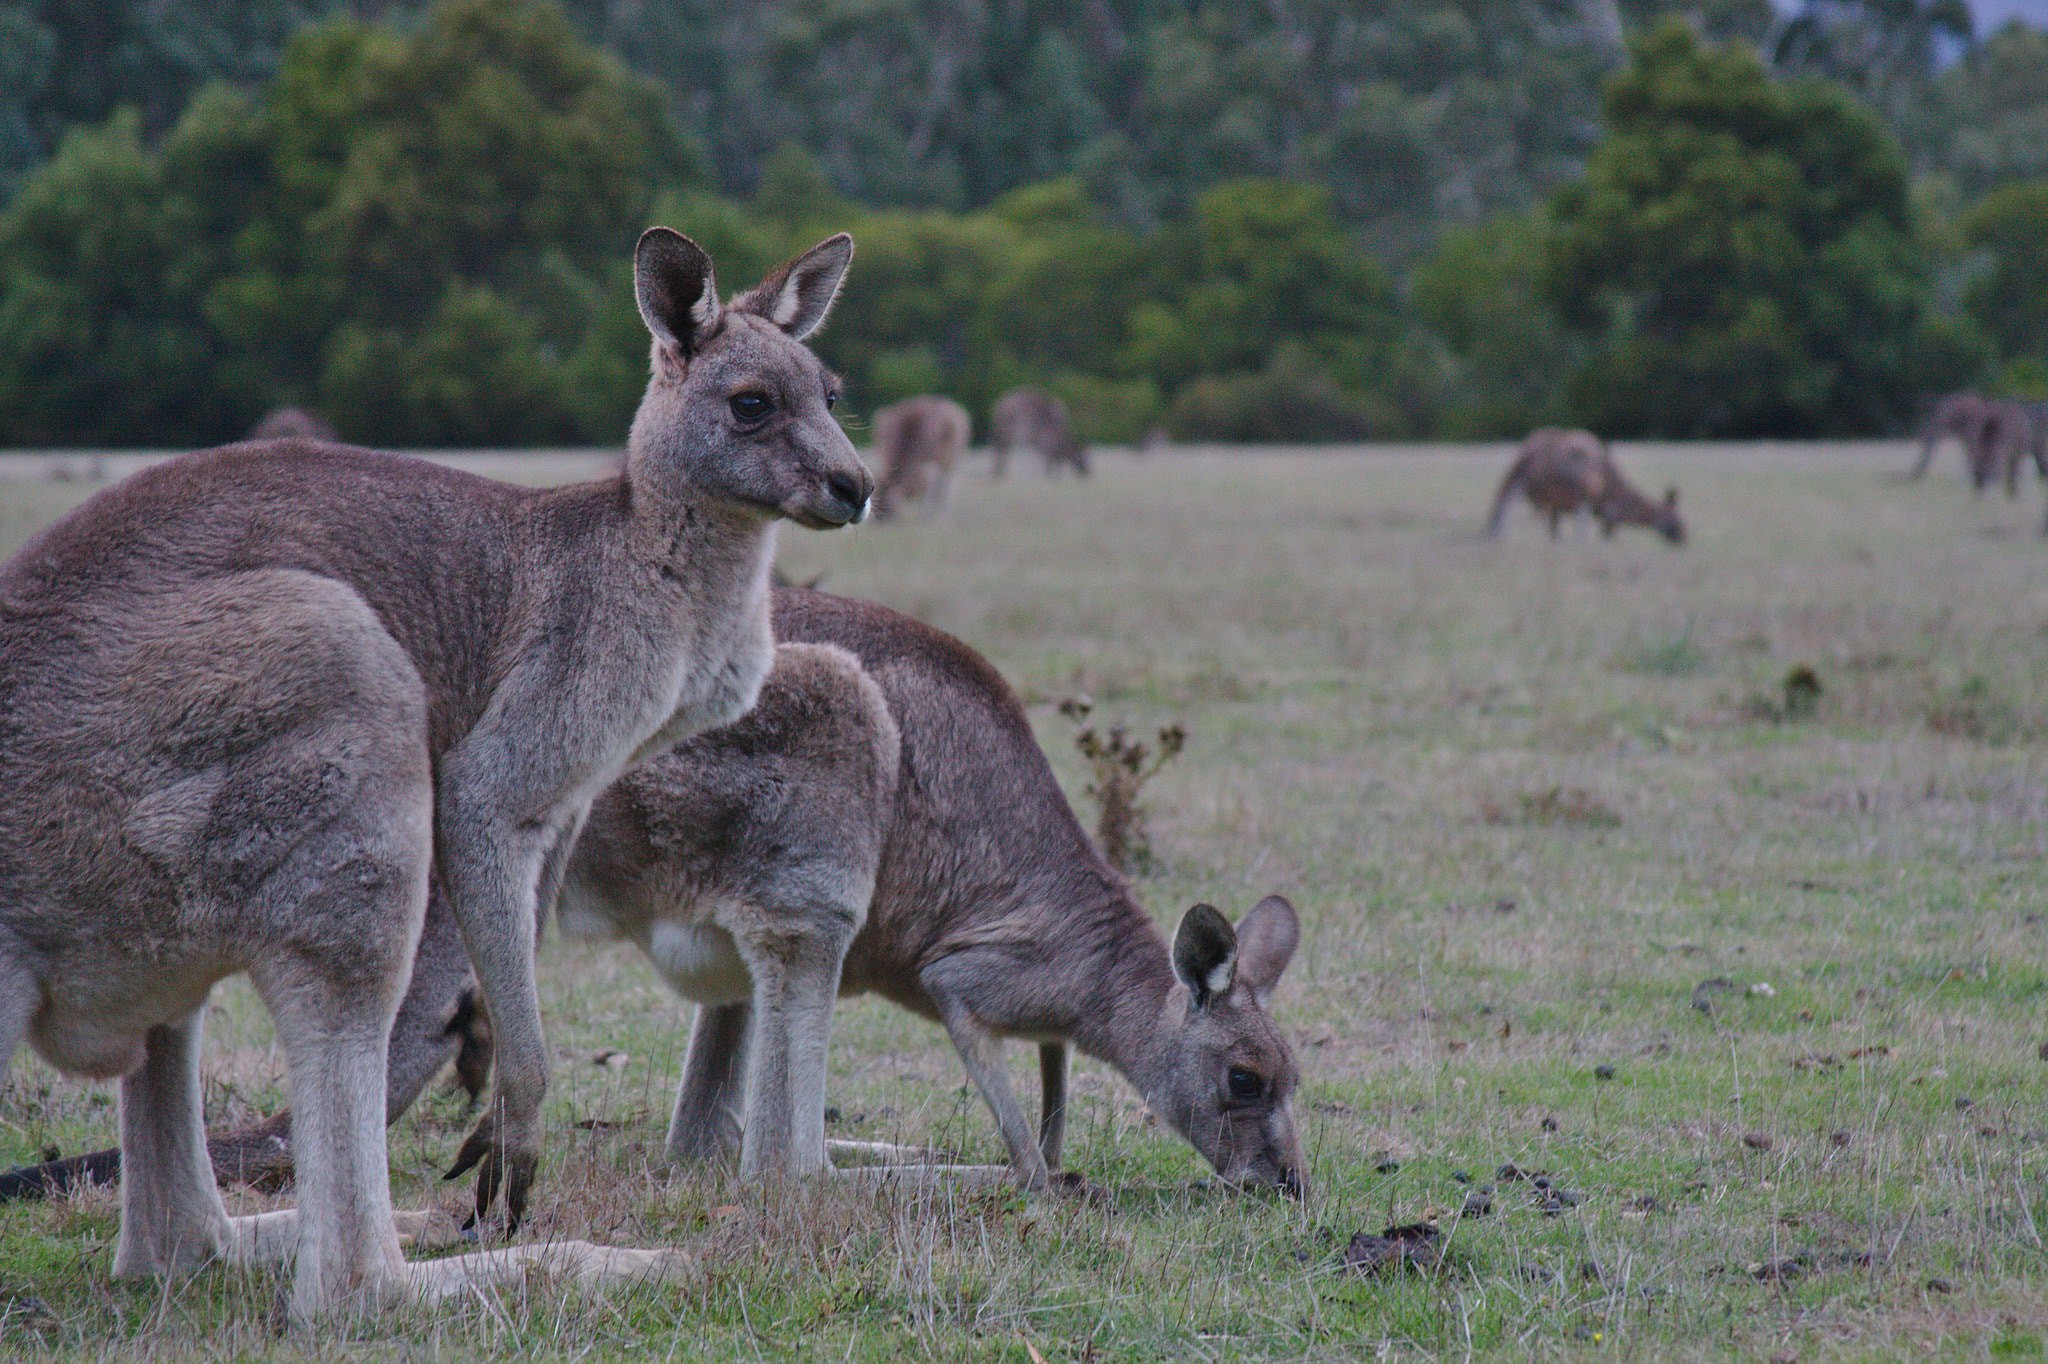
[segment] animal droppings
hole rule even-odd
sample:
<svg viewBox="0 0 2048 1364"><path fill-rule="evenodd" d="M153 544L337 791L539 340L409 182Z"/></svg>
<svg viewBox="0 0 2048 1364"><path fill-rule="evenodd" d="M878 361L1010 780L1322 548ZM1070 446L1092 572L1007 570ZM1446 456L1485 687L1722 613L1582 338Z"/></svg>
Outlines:
<svg viewBox="0 0 2048 1364"><path fill-rule="evenodd" d="M1343 1259L1347 1268L1369 1277L1407 1269L1430 1273L1442 1268L1445 1248L1438 1227L1424 1222L1389 1227L1377 1234L1359 1232L1352 1237L1344 1252Z"/></svg>

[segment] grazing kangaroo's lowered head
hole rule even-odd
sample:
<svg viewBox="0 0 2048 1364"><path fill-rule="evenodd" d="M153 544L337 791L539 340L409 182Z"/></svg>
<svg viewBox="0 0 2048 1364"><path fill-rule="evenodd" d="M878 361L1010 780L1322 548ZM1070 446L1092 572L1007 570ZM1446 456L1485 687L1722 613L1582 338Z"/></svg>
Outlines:
<svg viewBox="0 0 2048 1364"><path fill-rule="evenodd" d="M837 234L770 274L756 287L721 305L710 259L694 242L670 229L655 227L643 234L635 254L635 287L640 312L653 337L650 382L628 441L629 476L640 486L679 476L703 493L819 529L861 522L867 515L873 480L831 413L838 397L838 381L802 342L823 323L838 293L854 248L849 236Z"/></svg>
<svg viewBox="0 0 2048 1364"><path fill-rule="evenodd" d="M1268 1011L1272 995L1299 942L1298 919L1290 903L1280 896L1267 896L1234 928L1215 907L1198 903L1183 916L1172 943L1172 965L1180 987L1170 995L1157 1034L1146 1099L1156 1112L1195 1146L1227 1180L1249 1185L1276 1185L1298 1196L1303 1190L1303 1161L1290 1102L1300 1079L1292 1051Z"/></svg>

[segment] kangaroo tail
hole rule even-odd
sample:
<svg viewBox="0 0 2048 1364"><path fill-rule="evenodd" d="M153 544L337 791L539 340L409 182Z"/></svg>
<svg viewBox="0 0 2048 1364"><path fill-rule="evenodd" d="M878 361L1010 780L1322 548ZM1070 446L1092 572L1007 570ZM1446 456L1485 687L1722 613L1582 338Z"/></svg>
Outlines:
<svg viewBox="0 0 2048 1364"><path fill-rule="evenodd" d="M294 1170L290 1142L290 1116L287 1109L246 1127L224 1132L210 1132L207 1137L209 1157L218 1184L242 1184L273 1191L290 1179ZM121 1153L117 1148L0 1171L0 1202L44 1199L91 1185L117 1183L121 1176Z"/></svg>
<svg viewBox="0 0 2048 1364"><path fill-rule="evenodd" d="M93 1184L110 1184L118 1181L120 1170L120 1151L113 1149L0 1171L0 1202L38 1200Z"/></svg>

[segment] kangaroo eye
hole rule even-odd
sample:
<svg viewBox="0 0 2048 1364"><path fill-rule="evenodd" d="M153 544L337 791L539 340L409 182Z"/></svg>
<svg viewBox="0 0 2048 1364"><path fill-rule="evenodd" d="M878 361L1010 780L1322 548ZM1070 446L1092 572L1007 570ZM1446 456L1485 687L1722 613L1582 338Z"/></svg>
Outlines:
<svg viewBox="0 0 2048 1364"><path fill-rule="evenodd" d="M828 391L825 396L825 404L829 410L834 409L839 398L839 394L835 391Z"/></svg>
<svg viewBox="0 0 2048 1364"><path fill-rule="evenodd" d="M763 418L771 411L772 404L767 395L757 391L748 391L733 396L730 400L730 407L735 417L744 422L754 422Z"/></svg>
<svg viewBox="0 0 2048 1364"><path fill-rule="evenodd" d="M1245 1069L1233 1067L1228 1071L1227 1080L1230 1097L1235 1100L1248 1102L1258 1099L1264 1091L1264 1079L1254 1072Z"/></svg>

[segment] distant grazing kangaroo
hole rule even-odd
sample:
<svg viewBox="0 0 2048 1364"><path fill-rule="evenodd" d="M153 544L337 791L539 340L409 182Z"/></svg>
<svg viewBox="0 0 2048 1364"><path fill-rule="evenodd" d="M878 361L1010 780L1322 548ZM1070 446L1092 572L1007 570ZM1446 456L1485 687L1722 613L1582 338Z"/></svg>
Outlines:
<svg viewBox="0 0 2048 1364"><path fill-rule="evenodd" d="M2044 474L2048 476L2048 449L2043 449L2043 433L2027 404L1986 398L1973 392L1949 394L1935 404L1922 428L1920 455L1906 477L1914 481L1924 476L1944 438L1954 437L1962 447L1967 473L1974 490L1980 493L1995 482L2004 480L2008 496L2017 496L2019 469L2030 453Z"/></svg>
<svg viewBox="0 0 2048 1364"><path fill-rule="evenodd" d="M1642 525L1655 530L1673 544L1682 544L1686 534L1677 510L1677 489L1671 487L1661 503L1645 497L1623 478L1603 441L1586 431L1544 427L1528 436L1500 486L1490 514L1486 533L1490 538L1500 534L1509 505L1520 494L1547 517L1551 537L1556 539L1562 517L1588 510L1601 525L1603 536L1611 536L1618 525Z"/></svg>
<svg viewBox="0 0 2048 1364"><path fill-rule="evenodd" d="M537 1164L548 1061L533 978L536 903L550 903L589 803L630 764L748 709L773 658L768 582L778 518L829 528L864 516L872 481L828 410L836 396L823 366L799 342L827 316L852 252L848 237L832 237L722 307L708 257L682 235L657 227L636 248L635 293L652 337L652 374L617 477L560 489L515 488L400 456L298 442L229 447L161 464L95 496L0 566L0 1058L24 1040L69 1073L119 1077L124 1196L116 1274L161 1273L216 1257L297 1259L290 1306L298 1319L416 1291L432 1296L560 1246L405 1265L393 1225L384 1142L387 1047L436 868L491 1021L499 1069L493 1099L455 1168L477 1167L480 1213L502 1186L515 1225ZM201 1015L214 982L246 970L274 1018L289 1066L299 1210L229 1219L206 1161L198 1068ZM653 1254L577 1246L579 1273L644 1272Z"/></svg>
<svg viewBox="0 0 2048 1364"><path fill-rule="evenodd" d="M1113 1064L1226 1178L1302 1192L1305 1175L1291 1107L1298 1076L1291 1051L1267 1010L1299 935L1293 908L1276 896L1259 903L1236 927L1206 905L1185 914L1171 947L1075 822L1011 689L980 656L956 639L881 607L800 589L777 589L774 621L782 652L753 712L627 774L597 801L569 865L560 911L565 929L633 938L684 996L702 1001L668 1138L670 1158L690 1162L742 1146L742 1169L774 1165L773 1142L790 1169L823 1166L824 1053L816 1019L829 1009L829 993L875 992L943 1024L994 1115L1020 1181L1040 1188L1060 1162L1069 1042ZM436 900L403 1017L413 1028L391 1037L393 1076L443 1065L454 1049L442 1020L459 1011L460 943L435 929ZM1035 1135L999 1061L1003 1037L1038 1041L1043 1098ZM886 701L887 725L832 659L853 654ZM63 1187L85 1159L13 1174L21 1187ZM225 1179L247 1139L217 1139ZM876 764L892 747L901 759L884 775Z"/></svg>
<svg viewBox="0 0 2048 1364"><path fill-rule="evenodd" d="M967 410L955 401L936 395L920 395L881 409L875 415L872 454L881 467L874 500L874 513L878 520L890 517L903 507L920 502L932 514L944 507L953 473L969 442L972 427Z"/></svg>
<svg viewBox="0 0 2048 1364"><path fill-rule="evenodd" d="M1073 433L1067 404L1046 389L1028 385L1007 391L993 408L991 441L994 457L994 478L1004 477L1012 451L1021 447L1039 452L1049 474L1055 474L1063 467L1071 468L1078 476L1086 477L1089 472L1088 449Z"/></svg>

